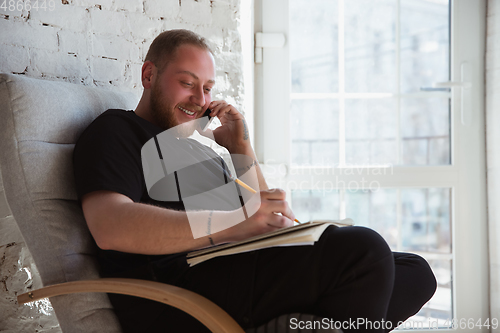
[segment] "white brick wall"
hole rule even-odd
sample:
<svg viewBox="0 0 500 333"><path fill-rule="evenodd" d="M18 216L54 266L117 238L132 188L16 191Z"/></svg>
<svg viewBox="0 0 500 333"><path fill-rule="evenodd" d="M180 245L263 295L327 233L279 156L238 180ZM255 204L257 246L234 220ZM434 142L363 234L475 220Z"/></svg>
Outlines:
<svg viewBox="0 0 500 333"><path fill-rule="evenodd" d="M126 16L126 12L122 11L118 12L107 10L103 10L93 7L89 9L91 18L90 23L89 29L95 34L100 34L109 35L117 37L127 37L128 27L128 21Z"/></svg>
<svg viewBox="0 0 500 333"><path fill-rule="evenodd" d="M10 45L3 45L0 51L0 57L4 57L5 54L8 54L11 60L9 65L11 72L16 73L21 73L26 71L30 63L28 49L22 46L17 46L12 44Z"/></svg>
<svg viewBox="0 0 500 333"><path fill-rule="evenodd" d="M54 27L66 30L72 30L81 32L87 30L88 20L88 11L83 7L60 5L54 10L31 10L29 21L33 22L37 22L41 24L47 24Z"/></svg>
<svg viewBox="0 0 500 333"><path fill-rule="evenodd" d="M57 29L49 26L43 26L39 23L30 21L28 22L12 19L9 16L9 19L0 19L0 27L2 32L0 35L0 45L8 45L23 46L32 49L40 49L57 52L58 50L58 46ZM2 54L1 63L0 67L2 72L8 72L9 59L12 57L8 54Z"/></svg>
<svg viewBox="0 0 500 333"><path fill-rule="evenodd" d="M196 1L183 1L180 11L180 17L182 21L189 24L199 25L211 25L212 21L212 16L207 14L207 12L211 11L211 4L210 0L200 0Z"/></svg>
<svg viewBox="0 0 500 333"><path fill-rule="evenodd" d="M218 85L214 89L214 98L224 98L244 112L243 89L241 41L238 26L240 0L45 0L56 5L53 11L40 9L22 10L0 9L0 72L22 74L28 76L133 92L140 96L142 89L140 77L143 60L154 37L162 31L177 28L190 29L211 40L215 54ZM26 291L29 285L40 286L36 270L3 195L3 188L0 179L0 331L8 333L21 332L61 332L49 302L38 302L31 306L17 306L15 299L17 293ZM14 1L21 4L25 0Z"/></svg>
<svg viewBox="0 0 500 333"><path fill-rule="evenodd" d="M180 9L179 0L149 0L144 3L144 8L145 12L148 16L155 17L162 17L167 20L179 20Z"/></svg>
<svg viewBox="0 0 500 333"><path fill-rule="evenodd" d="M185 28L193 30L210 39L215 47L218 74L226 73L236 81L230 83L235 87L242 87L240 35L238 29L240 0L103 0L98 2L87 0L46 0L55 3L54 10L45 9L14 11L0 9L0 72L23 73L29 76L83 83L110 89L130 90L140 95L143 87L129 79L138 75L131 70L142 63L148 48L155 36L162 31L175 28ZM241 90L233 91L231 97L241 106ZM227 92L216 87L216 93L218 97L226 96ZM16 5L21 2L26 0L15 0ZM226 63L226 59L232 60ZM101 70L110 67L105 71Z"/></svg>

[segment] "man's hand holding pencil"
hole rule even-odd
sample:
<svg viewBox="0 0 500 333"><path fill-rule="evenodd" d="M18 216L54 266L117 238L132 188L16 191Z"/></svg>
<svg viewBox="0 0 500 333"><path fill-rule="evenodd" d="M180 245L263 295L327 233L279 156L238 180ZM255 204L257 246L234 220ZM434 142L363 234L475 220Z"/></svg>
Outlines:
<svg viewBox="0 0 500 333"><path fill-rule="evenodd" d="M239 179L237 178L233 180L239 185L251 192L254 193L256 193L256 190L255 190L248 185ZM295 218L294 221L300 224L301 224L301 222Z"/></svg>
<svg viewBox="0 0 500 333"><path fill-rule="evenodd" d="M229 176L245 191L249 191L255 194L260 193L261 202L260 207L256 208L256 213L252 215L246 220L230 228L231 240L236 241L241 240L264 233L287 227L293 226L295 221L300 223L295 217L293 213L285 199L286 193L283 189L268 189L262 174L252 147L251 148L248 129L243 115L233 106L225 101L212 101L208 107L211 111L210 116L219 118L222 126L212 131L208 129L207 132L212 134L215 140L219 145L223 146L232 154L240 154L248 157L252 162L250 166L256 168L259 180L258 182L261 190L259 192L238 178Z"/></svg>
<svg viewBox="0 0 500 333"><path fill-rule="evenodd" d="M269 190L263 190L259 192L261 201L260 202L260 206L256 212L246 220L230 228L231 230L232 237L231 241L239 241L268 232L294 225L295 216L289 206L285 199L286 195L285 191L281 189L271 189Z"/></svg>

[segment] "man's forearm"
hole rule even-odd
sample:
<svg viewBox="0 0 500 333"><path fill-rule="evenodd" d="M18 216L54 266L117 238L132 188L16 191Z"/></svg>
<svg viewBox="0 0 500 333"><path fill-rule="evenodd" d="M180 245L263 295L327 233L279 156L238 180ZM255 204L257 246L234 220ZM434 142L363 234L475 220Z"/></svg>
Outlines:
<svg viewBox="0 0 500 333"><path fill-rule="evenodd" d="M94 210L85 213L89 228L99 247L106 250L114 250L123 252L155 255L177 253L203 248L211 245L210 236L215 244L231 240L230 232L224 230L205 237L194 239L186 213L182 211L177 211L149 205L127 201L128 198L121 201L98 205Z"/></svg>
<svg viewBox="0 0 500 333"><path fill-rule="evenodd" d="M238 155L232 154L232 158L236 173L238 177L239 177L254 168L257 176L258 186L259 184L259 189L255 188L255 190L267 190L268 186L266 182L261 169L255 153L251 147L246 147L248 148L242 150ZM236 158L237 155L245 156L245 158Z"/></svg>

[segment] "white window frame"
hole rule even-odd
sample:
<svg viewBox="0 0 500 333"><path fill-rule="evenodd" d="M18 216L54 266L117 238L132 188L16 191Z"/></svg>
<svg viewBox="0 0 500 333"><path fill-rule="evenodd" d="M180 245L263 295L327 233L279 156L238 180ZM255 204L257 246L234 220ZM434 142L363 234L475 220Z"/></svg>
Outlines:
<svg viewBox="0 0 500 333"><path fill-rule="evenodd" d="M462 88L454 86L451 90L451 165L422 167L394 166L389 175L375 175L365 166L361 175L342 175L340 168L324 168L323 172L317 172L314 176L293 174L290 169L290 66L288 42L282 48L263 48L263 62L254 66L255 84L255 148L269 186L286 188L290 199L290 190L286 185L292 183L307 186L308 182L326 181L330 179L333 171L346 184L364 177L368 182L374 181L386 188L413 188L444 187L452 189L451 215L452 223L452 258L453 300L452 309L455 320L476 320L490 318L489 307L487 236L484 100L484 71L486 0L451 0L451 81L461 81L463 62L469 65L471 88L470 109L462 106ZM288 41L288 0L255 0L254 25L255 32L272 33L283 33ZM475 328L474 332L489 332L488 328ZM340 141L345 136L341 125L339 131ZM340 5L345 6L348 0L339 0ZM343 42L343 37L339 35L339 43Z"/></svg>

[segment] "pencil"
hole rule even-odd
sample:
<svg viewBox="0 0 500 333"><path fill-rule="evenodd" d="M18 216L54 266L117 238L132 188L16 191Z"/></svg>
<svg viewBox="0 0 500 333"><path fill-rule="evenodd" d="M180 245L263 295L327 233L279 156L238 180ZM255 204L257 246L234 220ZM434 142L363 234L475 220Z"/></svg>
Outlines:
<svg viewBox="0 0 500 333"><path fill-rule="evenodd" d="M237 178L234 179L235 182L249 191L253 193L254 193L258 192L251 187L239 179ZM302 224L301 222L296 219L294 221L300 224Z"/></svg>

